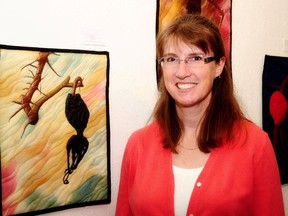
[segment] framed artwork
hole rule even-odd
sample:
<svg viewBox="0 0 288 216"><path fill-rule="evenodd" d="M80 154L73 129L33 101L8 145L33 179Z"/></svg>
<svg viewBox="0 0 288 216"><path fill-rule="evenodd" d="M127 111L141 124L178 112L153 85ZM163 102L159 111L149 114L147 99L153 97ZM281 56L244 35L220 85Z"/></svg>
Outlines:
<svg viewBox="0 0 288 216"><path fill-rule="evenodd" d="M8 46L0 45L0 125L1 163L1 203L2 215L32 215L76 207L99 204L110 203L111 197L110 162L109 92L109 53L92 51L36 48Z"/></svg>
<svg viewBox="0 0 288 216"><path fill-rule="evenodd" d="M181 14L198 13L208 18L214 22L218 26L222 36L225 48L227 60L231 63L231 11L232 0L157 0L157 9L156 34L160 31L176 17Z"/></svg>
<svg viewBox="0 0 288 216"><path fill-rule="evenodd" d="M288 109L288 57L273 56L265 55L262 81L263 113L263 128L268 134L271 140L277 159L282 184L288 183L288 117L287 113Z"/></svg>

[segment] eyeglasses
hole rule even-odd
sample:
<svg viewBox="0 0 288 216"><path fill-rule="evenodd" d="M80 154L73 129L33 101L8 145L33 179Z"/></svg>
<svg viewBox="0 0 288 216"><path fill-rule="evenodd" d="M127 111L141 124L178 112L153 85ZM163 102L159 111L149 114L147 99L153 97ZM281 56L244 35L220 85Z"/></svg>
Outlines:
<svg viewBox="0 0 288 216"><path fill-rule="evenodd" d="M216 60L217 58L213 56L214 57L206 57L205 59L204 55L200 54L196 54L198 55L190 55L188 56L184 59L179 59L179 57L175 56L170 56L162 57L159 61L159 62L165 71L166 70L177 69L179 66L181 61L184 61L189 68L198 68L203 66L206 64Z"/></svg>

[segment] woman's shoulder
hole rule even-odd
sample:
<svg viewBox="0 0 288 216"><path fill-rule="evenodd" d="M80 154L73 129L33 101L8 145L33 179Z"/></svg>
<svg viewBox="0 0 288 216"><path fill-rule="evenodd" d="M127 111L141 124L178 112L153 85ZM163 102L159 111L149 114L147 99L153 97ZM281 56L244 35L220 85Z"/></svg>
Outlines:
<svg viewBox="0 0 288 216"><path fill-rule="evenodd" d="M150 143L160 142L162 140L161 131L159 124L156 122L152 122L147 125L134 131L129 138L128 143L144 143L147 145Z"/></svg>
<svg viewBox="0 0 288 216"><path fill-rule="evenodd" d="M257 136L257 137L261 136L265 136L265 137L269 135L259 126L255 123L250 120L245 119L245 120L242 121L242 125L244 125L244 129L245 129L249 136Z"/></svg>
<svg viewBox="0 0 288 216"><path fill-rule="evenodd" d="M259 126L255 123L249 120L245 119L246 120L241 121L235 129L236 129L235 134L236 139L239 139L240 143L249 143L249 145L250 147L255 146L253 147L258 147L268 144L266 143L270 144L270 140L268 134Z"/></svg>
<svg viewBox="0 0 288 216"><path fill-rule="evenodd" d="M155 136L159 136L160 134L160 127L158 123L154 121L143 127L136 130L132 133L130 138L144 138L146 139L151 138L155 138Z"/></svg>

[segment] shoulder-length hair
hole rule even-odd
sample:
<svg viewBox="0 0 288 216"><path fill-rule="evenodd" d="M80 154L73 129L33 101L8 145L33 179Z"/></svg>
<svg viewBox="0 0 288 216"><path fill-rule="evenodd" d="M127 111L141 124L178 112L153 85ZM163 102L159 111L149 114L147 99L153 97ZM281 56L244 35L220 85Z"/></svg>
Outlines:
<svg viewBox="0 0 288 216"><path fill-rule="evenodd" d="M231 140L233 136L233 129L236 122L245 118L234 95L232 76L230 66L227 60L220 78L215 78L212 89L212 97L207 109L202 118L197 139L199 148L203 152L208 153L214 148L222 145L224 139ZM172 41L176 44L180 41L189 44L194 45L203 50L205 54L212 50L218 64L222 57L225 57L225 50L220 32L217 26L213 24L210 20L200 15L194 14L187 14L177 18L161 32L157 35L157 58L159 59L163 56L164 48L168 42ZM159 123L164 135L164 148L170 148L173 152L177 152L176 147L181 139L183 128L183 124L177 114L174 100L166 90L163 79L161 65L158 71L159 81L158 85L160 94L153 113L154 119Z"/></svg>

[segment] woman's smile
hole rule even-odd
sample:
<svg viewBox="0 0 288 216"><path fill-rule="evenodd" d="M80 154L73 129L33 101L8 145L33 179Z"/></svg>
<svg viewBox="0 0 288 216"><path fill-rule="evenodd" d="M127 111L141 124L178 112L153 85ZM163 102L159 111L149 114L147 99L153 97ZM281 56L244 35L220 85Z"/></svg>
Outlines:
<svg viewBox="0 0 288 216"><path fill-rule="evenodd" d="M176 86L177 88L182 90L183 88L183 90L190 89L196 86L198 84L194 83L176 83Z"/></svg>

